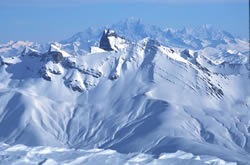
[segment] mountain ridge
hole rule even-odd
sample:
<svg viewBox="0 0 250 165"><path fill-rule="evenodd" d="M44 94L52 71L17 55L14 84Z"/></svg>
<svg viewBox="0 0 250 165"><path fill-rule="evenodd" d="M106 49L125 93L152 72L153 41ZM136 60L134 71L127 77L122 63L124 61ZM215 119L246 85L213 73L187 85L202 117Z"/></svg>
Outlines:
<svg viewBox="0 0 250 165"><path fill-rule="evenodd" d="M199 28L185 28L182 30L163 30L156 26L144 24L141 19L133 18L129 18L109 26L104 26L97 28L88 28L82 32L78 32L68 39L57 42L65 45L65 49L72 51L77 54L85 54L90 51L90 46L98 46L99 40L101 37L104 29L111 29L121 36L125 37L128 40L137 42L142 39L148 37L155 39L165 46L171 47L188 48L197 50L202 49L206 47L211 47L215 48L220 45L228 45L232 39L233 43L232 44L239 46L238 40L244 44L244 50L247 51L248 47L247 42L238 38L234 37L229 33L224 31L214 29L212 26L204 25ZM45 50L51 42L46 43L48 44L40 44L34 43L33 47ZM212 34L212 36L206 37L202 37L202 35L205 36L209 33L208 32ZM202 43L201 38L203 40L208 38L207 43ZM224 40L225 37L229 38L229 42ZM5 53L3 47L1 52ZM4 46L6 46L6 44L0 44ZM209 42L213 44L208 45ZM29 43L25 45L30 46ZM187 41L183 40L187 38ZM1 50L1 45L0 49Z"/></svg>
<svg viewBox="0 0 250 165"><path fill-rule="evenodd" d="M11 145L24 144L30 146L64 147L75 149L92 149L96 148L109 149L126 154L133 152L139 152L153 155L157 157L164 153L176 152L179 150L196 155L208 155L239 164L245 164L250 160L249 119L250 95L247 58L244 46L234 49L238 45L234 43L219 44L215 47L206 47L198 50L187 48L167 46L160 41L147 37L137 41L131 41L115 30L109 35L105 36L111 49L105 50L101 45L102 40L100 34L109 34L107 30L97 34L92 40L86 39L83 44L76 36L74 40L52 43L42 48L27 48L11 56L0 55L0 118L0 141ZM231 55L237 57L231 59Z"/></svg>

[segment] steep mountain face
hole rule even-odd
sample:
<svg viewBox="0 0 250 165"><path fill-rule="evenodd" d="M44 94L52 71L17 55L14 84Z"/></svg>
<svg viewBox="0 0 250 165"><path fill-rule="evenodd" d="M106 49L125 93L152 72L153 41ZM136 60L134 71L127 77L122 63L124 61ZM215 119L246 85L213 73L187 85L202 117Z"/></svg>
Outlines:
<svg viewBox="0 0 250 165"><path fill-rule="evenodd" d="M100 48L101 48L107 51L111 51L115 50L118 51L119 49L127 47L129 42L123 38L118 36L114 31L107 29L109 30L105 30L101 38L100 43Z"/></svg>
<svg viewBox="0 0 250 165"><path fill-rule="evenodd" d="M244 41L232 38L228 42L217 44L215 40L226 40L223 33L216 38L210 36L209 32L203 36L199 33L190 40L197 42L193 38L200 37L202 42L206 40L215 43L197 50L188 48L166 46L161 39L158 41L149 36L146 30L142 33L135 33L133 37L142 36L134 39L123 34L128 33L130 28L136 29L142 32L147 26L133 20L134 22L122 27L127 27L122 35L116 30L105 30L100 33L80 33L70 39L57 43L52 43L42 49L37 49L32 45L11 55L0 54L0 141L10 145L19 144L34 146L67 147L77 149L91 149L96 148L111 149L121 153L142 152L158 157L164 153L175 153L179 150L196 155L207 155L220 158L226 161L242 164L249 162L250 142L250 101L249 76L247 50ZM183 33L191 36L191 32ZM130 31L131 34L137 31ZM4 149L4 153L9 153ZM156 32L153 36L157 37Z"/></svg>

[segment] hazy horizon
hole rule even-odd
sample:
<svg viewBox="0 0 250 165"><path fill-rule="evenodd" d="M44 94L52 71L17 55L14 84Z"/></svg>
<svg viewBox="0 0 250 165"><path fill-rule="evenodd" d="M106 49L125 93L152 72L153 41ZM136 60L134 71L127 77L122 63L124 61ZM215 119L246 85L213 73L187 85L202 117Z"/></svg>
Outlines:
<svg viewBox="0 0 250 165"><path fill-rule="evenodd" d="M210 24L217 29L225 30L237 36L247 39L249 36L248 0L233 0L227 1L223 0L215 1L210 1L206 0L201 2L196 0L185 1L183 0L176 2L172 0L165 0L148 1L144 0L128 1L121 0L119 1L108 0L104 2L99 0L89 1L84 1L74 0L70 2L64 0L60 1L56 0L50 1L43 1L39 0L35 2L30 0L25 0L21 2L16 0L12 0L8 1L4 0L0 2L0 9L1 29L0 34L1 36L0 43L5 43L11 40L26 40L38 42L59 41L70 37L75 33L80 32L89 27L96 27L104 25L111 25L127 18L133 17L142 19L145 24L150 24L158 26L162 28L168 28L181 29L185 27L198 27L206 24Z"/></svg>

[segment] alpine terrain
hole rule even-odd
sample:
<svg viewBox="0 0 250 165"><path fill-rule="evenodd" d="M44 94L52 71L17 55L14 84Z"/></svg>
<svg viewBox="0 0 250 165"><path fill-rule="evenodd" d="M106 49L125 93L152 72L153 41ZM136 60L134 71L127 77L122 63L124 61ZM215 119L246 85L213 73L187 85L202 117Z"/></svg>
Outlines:
<svg viewBox="0 0 250 165"><path fill-rule="evenodd" d="M144 24L141 20L132 18L110 26L105 26L97 28L89 28L62 41L42 44L25 41L12 41L0 45L0 164L30 165L67 164L111 164L142 165L146 164L195 165L211 164L216 165L245 165L250 164L250 103L249 42L234 36L227 32L215 29L211 26L207 25L197 28L186 28L182 30L164 29L154 26Z"/></svg>

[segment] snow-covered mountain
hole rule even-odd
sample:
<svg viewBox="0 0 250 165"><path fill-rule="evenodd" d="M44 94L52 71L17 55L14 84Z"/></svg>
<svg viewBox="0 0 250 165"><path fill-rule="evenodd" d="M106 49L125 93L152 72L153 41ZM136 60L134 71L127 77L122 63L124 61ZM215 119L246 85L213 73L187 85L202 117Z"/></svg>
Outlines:
<svg viewBox="0 0 250 165"><path fill-rule="evenodd" d="M231 35L226 32L213 30L210 26L205 26L198 30L162 30L158 27L143 24L141 20L133 19L128 19L110 27L97 29L90 28L84 32L78 33L69 39L44 45L27 42L12 42L0 45L0 117L0 141L9 145L23 144L31 147L6 146L2 143L0 157L3 162L16 163L15 154L24 153L19 156L21 165L25 161L38 163L57 160L59 164L68 163L79 157L79 164L88 159L95 161L103 152L108 154L107 162L116 160L122 164L128 163L133 157L142 164L151 163L194 164L235 162L244 165L250 162L250 103L248 43ZM72 157L67 160L58 158L58 147L71 149L63 149L62 156L70 153ZM50 155L42 156L48 150L56 155ZM31 146L48 146L42 148ZM99 148L103 150L91 150ZM78 156L83 153L83 157Z"/></svg>
<svg viewBox="0 0 250 165"><path fill-rule="evenodd" d="M228 32L215 29L210 25L205 25L198 28L185 28L181 30L175 30L170 28L162 29L158 27L146 24L140 19L134 18L132 17L121 21L116 24L95 28L88 28L82 32L77 33L71 37L67 39L61 41L57 43L61 49L65 50L73 55L81 55L85 54L89 52L92 46L99 46L99 41L103 34L103 29L113 29L116 33L130 41L137 42L147 37L156 40L164 46L170 47L181 48L186 49L187 48L195 50L202 50L206 48L213 49L205 52L212 54L217 50L225 52L230 51L236 53L240 52L247 56L249 50L249 46L248 42L239 38L233 36ZM0 51L1 55L14 55L19 53L26 47L34 48L34 49L46 52L52 42L46 44L42 44L25 41L11 41L6 44L0 44Z"/></svg>

